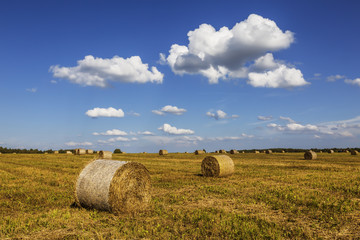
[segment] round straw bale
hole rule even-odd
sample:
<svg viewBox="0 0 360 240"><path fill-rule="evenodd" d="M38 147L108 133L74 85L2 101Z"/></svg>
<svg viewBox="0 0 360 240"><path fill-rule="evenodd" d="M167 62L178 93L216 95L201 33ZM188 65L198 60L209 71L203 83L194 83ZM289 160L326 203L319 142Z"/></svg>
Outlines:
<svg viewBox="0 0 360 240"><path fill-rule="evenodd" d="M309 150L311 151L306 151L304 154L304 158L307 160L313 160L317 158L317 156L316 152Z"/></svg>
<svg viewBox="0 0 360 240"><path fill-rule="evenodd" d="M226 150L219 150L219 153L226 153Z"/></svg>
<svg viewBox="0 0 360 240"><path fill-rule="evenodd" d="M112 159L112 152L110 151L99 151L99 159Z"/></svg>
<svg viewBox="0 0 360 240"><path fill-rule="evenodd" d="M66 154L74 154L70 151L66 151Z"/></svg>
<svg viewBox="0 0 360 240"><path fill-rule="evenodd" d="M358 155L358 151L354 150L351 150L351 155Z"/></svg>
<svg viewBox="0 0 360 240"><path fill-rule="evenodd" d="M92 208L116 213L135 212L145 209L151 198L150 192L151 184L150 176L148 170L141 163L110 160L99 159L90 163L83 169L78 178L76 183L75 198L78 205L85 208Z"/></svg>
<svg viewBox="0 0 360 240"><path fill-rule="evenodd" d="M86 154L93 154L95 152L93 150L89 149L87 149L86 152Z"/></svg>
<svg viewBox="0 0 360 240"><path fill-rule="evenodd" d="M260 152L256 150L254 152L255 154L259 154Z"/></svg>
<svg viewBox="0 0 360 240"><path fill-rule="evenodd" d="M53 152L55 153L53 154L59 154L59 151L57 150Z"/></svg>
<svg viewBox="0 0 360 240"><path fill-rule="evenodd" d="M168 151L167 150L163 150L163 149L159 151L159 155L164 155L168 154Z"/></svg>
<svg viewBox="0 0 360 240"><path fill-rule="evenodd" d="M334 152L334 150L329 150L328 152L329 154L333 154Z"/></svg>
<svg viewBox="0 0 360 240"><path fill-rule="evenodd" d="M196 150L195 153L195 155L205 154L206 153L202 150Z"/></svg>
<svg viewBox="0 0 360 240"><path fill-rule="evenodd" d="M234 172L234 163L232 159L229 156L225 155L214 155L212 156L208 156L204 158L201 165L201 169L203 176L210 177L224 177L232 175Z"/></svg>
<svg viewBox="0 0 360 240"><path fill-rule="evenodd" d="M266 150L265 153L268 154L272 154L272 150Z"/></svg>
<svg viewBox="0 0 360 240"><path fill-rule="evenodd" d="M230 149L230 154L237 154L239 152L236 150L232 149L231 151Z"/></svg>

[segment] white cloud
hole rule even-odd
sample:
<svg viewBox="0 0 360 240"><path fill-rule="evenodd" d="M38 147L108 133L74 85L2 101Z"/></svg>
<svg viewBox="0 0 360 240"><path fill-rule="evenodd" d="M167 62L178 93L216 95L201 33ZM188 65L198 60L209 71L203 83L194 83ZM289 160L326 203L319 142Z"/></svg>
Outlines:
<svg viewBox="0 0 360 240"><path fill-rule="evenodd" d="M198 144L199 142L205 140L201 137L197 136L144 136L143 139L151 142L156 145L161 146L167 145L174 144L181 146L194 146Z"/></svg>
<svg viewBox="0 0 360 240"><path fill-rule="evenodd" d="M282 116L278 117L282 120L288 121L290 123L295 123L295 121L289 117L285 117Z"/></svg>
<svg viewBox="0 0 360 240"><path fill-rule="evenodd" d="M247 76L247 71L245 65L249 62L253 61L269 52L288 48L294 40L293 33L289 31L284 32L278 27L274 21L252 13L246 20L238 23L231 29L227 27L223 27L217 31L214 27L208 24L202 24L197 29L188 32L189 45L185 46L176 44L172 45L167 57L163 54L160 55L160 62L167 62L175 74L200 74L208 78L210 84L218 83L218 79L225 79L231 77L243 78ZM281 75L281 79L286 79L279 82L278 87L289 86L292 81L285 77L290 76L300 78L294 81L297 87L301 83L302 75L298 69L286 68L278 70L274 75ZM270 60L270 56L266 55L262 59L258 59L255 64L262 69L275 67L275 62ZM260 76L252 76L250 83L259 82L253 79ZM267 84L272 87L275 84Z"/></svg>
<svg viewBox="0 0 360 240"><path fill-rule="evenodd" d="M139 135L153 135L155 134L149 131L145 131L143 132L138 132Z"/></svg>
<svg viewBox="0 0 360 240"><path fill-rule="evenodd" d="M272 119L272 116L258 116L257 119L263 121L268 121Z"/></svg>
<svg viewBox="0 0 360 240"><path fill-rule="evenodd" d="M240 116L233 114L235 115L228 116L225 112L221 110L218 110L214 112L210 111L206 113L206 115L217 120L222 119L238 118Z"/></svg>
<svg viewBox="0 0 360 240"><path fill-rule="evenodd" d="M86 115L93 118L100 117L124 117L124 113L122 109L117 109L110 107L108 108L95 108L86 112Z"/></svg>
<svg viewBox="0 0 360 240"><path fill-rule="evenodd" d="M332 82L336 82L334 81L346 78L346 76L337 74L337 75L328 76L327 79L327 81Z"/></svg>
<svg viewBox="0 0 360 240"><path fill-rule="evenodd" d="M353 80L347 79L346 78L345 83L351 84L354 85L358 85L360 88L360 78L357 78Z"/></svg>
<svg viewBox="0 0 360 240"><path fill-rule="evenodd" d="M26 91L34 93L37 92L37 88L30 88L26 89Z"/></svg>
<svg viewBox="0 0 360 240"><path fill-rule="evenodd" d="M294 68L290 68L285 65L280 65L279 67L273 70L270 70L263 73L251 72L248 75L248 82L246 82L254 87L280 88L287 88L298 87L303 86L309 84L309 83L305 81L302 74L300 70Z"/></svg>
<svg viewBox="0 0 360 240"><path fill-rule="evenodd" d="M53 84L57 84L58 82L55 80L54 80L49 81Z"/></svg>
<svg viewBox="0 0 360 240"><path fill-rule="evenodd" d="M127 133L118 129L111 129L113 130L108 130L105 132L100 133L96 132L93 133L93 135L99 136L97 135L113 136L124 136L128 135Z"/></svg>
<svg viewBox="0 0 360 240"><path fill-rule="evenodd" d="M90 142L75 142L71 141L64 144L67 146L73 147L76 146L90 146L94 145Z"/></svg>
<svg viewBox="0 0 360 240"><path fill-rule="evenodd" d="M319 130L319 128L315 125L308 124L304 125L303 125L296 123L290 123L283 126L273 123L269 124L268 123L268 127L274 128L279 131L296 132L300 132L313 131L318 132Z"/></svg>
<svg viewBox="0 0 360 240"><path fill-rule="evenodd" d="M159 110L152 110L153 113L159 115L165 115L167 113L176 115L180 115L184 114L187 110L182 108L179 108L176 106L167 105L165 106Z"/></svg>
<svg viewBox="0 0 360 240"><path fill-rule="evenodd" d="M177 129L177 128L170 125L166 123L162 126L157 129L160 130L166 133L173 135L181 135L194 134L194 131L189 129Z"/></svg>
<svg viewBox="0 0 360 240"><path fill-rule="evenodd" d="M106 144L118 142L124 142L137 141L138 139L139 138L131 137L133 138L128 138L120 136L121 137L117 137L111 138L107 140L98 140L98 143Z"/></svg>
<svg viewBox="0 0 360 240"><path fill-rule="evenodd" d="M158 71L156 67L152 67L150 72L149 69L148 64L144 64L139 56L134 56L125 59L118 56L109 59L98 58L88 55L82 60L77 60L77 66L73 67L61 67L57 65L52 65L48 71L52 72L54 77L64 79L68 79L70 82L84 86L90 86L105 87L109 86L108 81L128 83L144 83L148 82L157 83L162 83L164 75Z"/></svg>

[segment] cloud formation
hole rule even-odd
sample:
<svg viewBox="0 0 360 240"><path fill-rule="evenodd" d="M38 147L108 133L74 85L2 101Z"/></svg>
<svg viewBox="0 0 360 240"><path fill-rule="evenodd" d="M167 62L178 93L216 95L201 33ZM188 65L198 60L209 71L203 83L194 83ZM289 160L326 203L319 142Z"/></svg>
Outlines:
<svg viewBox="0 0 360 240"><path fill-rule="evenodd" d="M359 86L360 88L360 78L357 78L353 80L347 79L345 80L345 84L346 83Z"/></svg>
<svg viewBox="0 0 360 240"><path fill-rule="evenodd" d="M25 90L28 92L34 93L37 92L37 88L29 88Z"/></svg>
<svg viewBox="0 0 360 240"><path fill-rule="evenodd" d="M165 115L167 113L176 115L180 115L184 114L187 110L182 108L179 108L176 106L167 105L165 106L159 110L152 110L153 113L159 115Z"/></svg>
<svg viewBox="0 0 360 240"><path fill-rule="evenodd" d="M148 64L142 63L140 56L134 56L125 59L116 55L112 58L99 58L88 55L83 59L77 61L77 66L71 67L61 67L58 65L54 65L50 67L49 71L53 73L53 77L57 78L66 79L73 83L84 86L109 87L109 81L127 83L144 83L148 82L155 83L162 83L164 75L158 71L156 67L151 67L151 70L149 70Z"/></svg>
<svg viewBox="0 0 360 240"><path fill-rule="evenodd" d="M177 129L177 128L172 126L169 124L166 123L157 129L172 135L185 135L194 134L194 131L189 129Z"/></svg>
<svg viewBox="0 0 360 240"><path fill-rule="evenodd" d="M346 78L346 76L337 74L338 75L332 75L327 77L327 81L332 82L336 82L334 81Z"/></svg>
<svg viewBox="0 0 360 240"><path fill-rule="evenodd" d="M272 119L272 116L258 116L257 119L261 121L268 121Z"/></svg>
<svg viewBox="0 0 360 240"><path fill-rule="evenodd" d="M221 110L218 110L214 112L210 111L206 113L206 115L217 120L224 119L238 118L240 116L233 114L235 115L228 116L225 112Z"/></svg>
<svg viewBox="0 0 360 240"><path fill-rule="evenodd" d="M257 87L294 87L304 85L308 83L303 79L301 71L294 68L289 68L284 64L276 63L268 53L288 48L294 40L293 32L287 31L283 32L274 21L252 13L246 20L238 23L231 29L227 27L223 27L217 31L214 27L208 24L202 24L196 29L187 33L189 42L188 46L173 44L167 57L163 54L160 54L160 63L166 63L171 67L173 72L180 75L187 74L199 74L208 78L209 83L214 84L218 83L219 79L238 78L249 78L248 84ZM255 62L253 67L245 67L254 60Z"/></svg>
<svg viewBox="0 0 360 240"><path fill-rule="evenodd" d="M71 141L66 143L65 144L65 145L70 147L79 146L90 146L94 145L90 142L75 142Z"/></svg>
<svg viewBox="0 0 360 240"><path fill-rule="evenodd" d="M143 132L138 132L139 135L145 135L150 136L155 134L149 131L145 131Z"/></svg>
<svg viewBox="0 0 360 240"><path fill-rule="evenodd" d="M96 132L93 133L93 135L98 136L98 135L111 136L124 136L128 135L127 133L118 129L111 129L113 130L108 130L105 132L100 133Z"/></svg>
<svg viewBox="0 0 360 240"><path fill-rule="evenodd" d="M95 108L87 111L86 114L88 116L93 118L100 117L120 117L118 118L124 117L124 113L122 109L116 109L112 107L108 107L110 108Z"/></svg>

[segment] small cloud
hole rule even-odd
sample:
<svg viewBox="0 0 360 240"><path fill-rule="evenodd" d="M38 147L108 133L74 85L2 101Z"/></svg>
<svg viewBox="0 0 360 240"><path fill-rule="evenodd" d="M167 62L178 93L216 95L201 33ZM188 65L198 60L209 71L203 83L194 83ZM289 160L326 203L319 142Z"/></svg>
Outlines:
<svg viewBox="0 0 360 240"><path fill-rule="evenodd" d="M127 114L127 115L132 116L138 117L141 116L140 114L132 111L128 113Z"/></svg>
<svg viewBox="0 0 360 240"><path fill-rule="evenodd" d="M54 80L49 81L53 84L57 84L58 82L55 80Z"/></svg>
<svg viewBox="0 0 360 240"><path fill-rule="evenodd" d="M314 73L314 77L318 78L319 77L321 76L321 73Z"/></svg>
<svg viewBox="0 0 360 240"><path fill-rule="evenodd" d="M70 147L79 146L90 146L94 145L90 142L75 142L71 141L66 143L65 144L65 145Z"/></svg>
<svg viewBox="0 0 360 240"><path fill-rule="evenodd" d="M258 116L257 119L261 121L268 121L272 119L272 116Z"/></svg>
<svg viewBox="0 0 360 240"><path fill-rule="evenodd" d="M118 129L111 129L113 130L108 130L105 132L100 133L96 132L93 133L93 135L98 136L98 135L111 136L124 136L128 135L127 133Z"/></svg>
<svg viewBox="0 0 360 240"><path fill-rule="evenodd" d="M316 139L320 139L322 137L318 135L314 135L315 140Z"/></svg>
<svg viewBox="0 0 360 240"><path fill-rule="evenodd" d="M176 115L180 115L184 114L187 110L182 108L179 108L176 106L167 105L165 106L159 110L152 110L153 113L159 115L165 115L167 113Z"/></svg>
<svg viewBox="0 0 360 240"><path fill-rule="evenodd" d="M147 135L150 136L155 134L149 131L145 131L143 132L138 132L139 135Z"/></svg>
<svg viewBox="0 0 360 240"><path fill-rule="evenodd" d="M86 115L93 118L100 117L120 117L118 118L124 117L124 113L122 109L117 109L110 107L108 108L95 108L86 112Z"/></svg>
<svg viewBox="0 0 360 240"><path fill-rule="evenodd" d="M346 78L346 76L337 74L338 75L332 75L327 77L327 81L330 82L336 82L334 81Z"/></svg>
<svg viewBox="0 0 360 240"><path fill-rule="evenodd" d="M33 93L37 92L37 88L30 88L26 89L26 91Z"/></svg>
<svg viewBox="0 0 360 240"><path fill-rule="evenodd" d="M295 123L296 122L292 119L288 117L279 116L281 117L278 117L282 120L283 120L287 121L291 123Z"/></svg>
<svg viewBox="0 0 360 240"><path fill-rule="evenodd" d="M345 83L359 86L360 88L360 78L357 78L353 80L347 79L344 81Z"/></svg>
<svg viewBox="0 0 360 240"><path fill-rule="evenodd" d="M189 129L177 129L177 128L172 126L169 124L166 123L162 126L157 129L160 130L166 133L173 135L183 135L194 134L194 131Z"/></svg>
<svg viewBox="0 0 360 240"><path fill-rule="evenodd" d="M214 112L210 111L206 113L206 115L217 120L222 119L226 119L237 118L240 116L233 114L235 115L228 116L225 112L221 110L218 110Z"/></svg>

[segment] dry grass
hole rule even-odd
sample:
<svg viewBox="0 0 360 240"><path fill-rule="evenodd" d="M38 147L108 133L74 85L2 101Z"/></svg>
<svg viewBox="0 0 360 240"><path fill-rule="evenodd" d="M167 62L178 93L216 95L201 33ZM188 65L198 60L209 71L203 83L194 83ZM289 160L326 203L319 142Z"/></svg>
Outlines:
<svg viewBox="0 0 360 240"><path fill-rule="evenodd" d="M129 214L116 215L106 212L71 207L74 200L73 194L77 176L85 165L93 158L89 155L49 155L1 154L0 159L0 239L230 239L360 239L360 156L343 153L319 153L317 160L305 161L302 153L294 154L260 154L248 153L231 156L235 164L235 173L227 178L207 178L201 176L201 161L205 157L192 154L171 154L160 156L156 154L114 154L112 159L141 162L149 171L152 179L152 198L148 210L136 216Z"/></svg>

